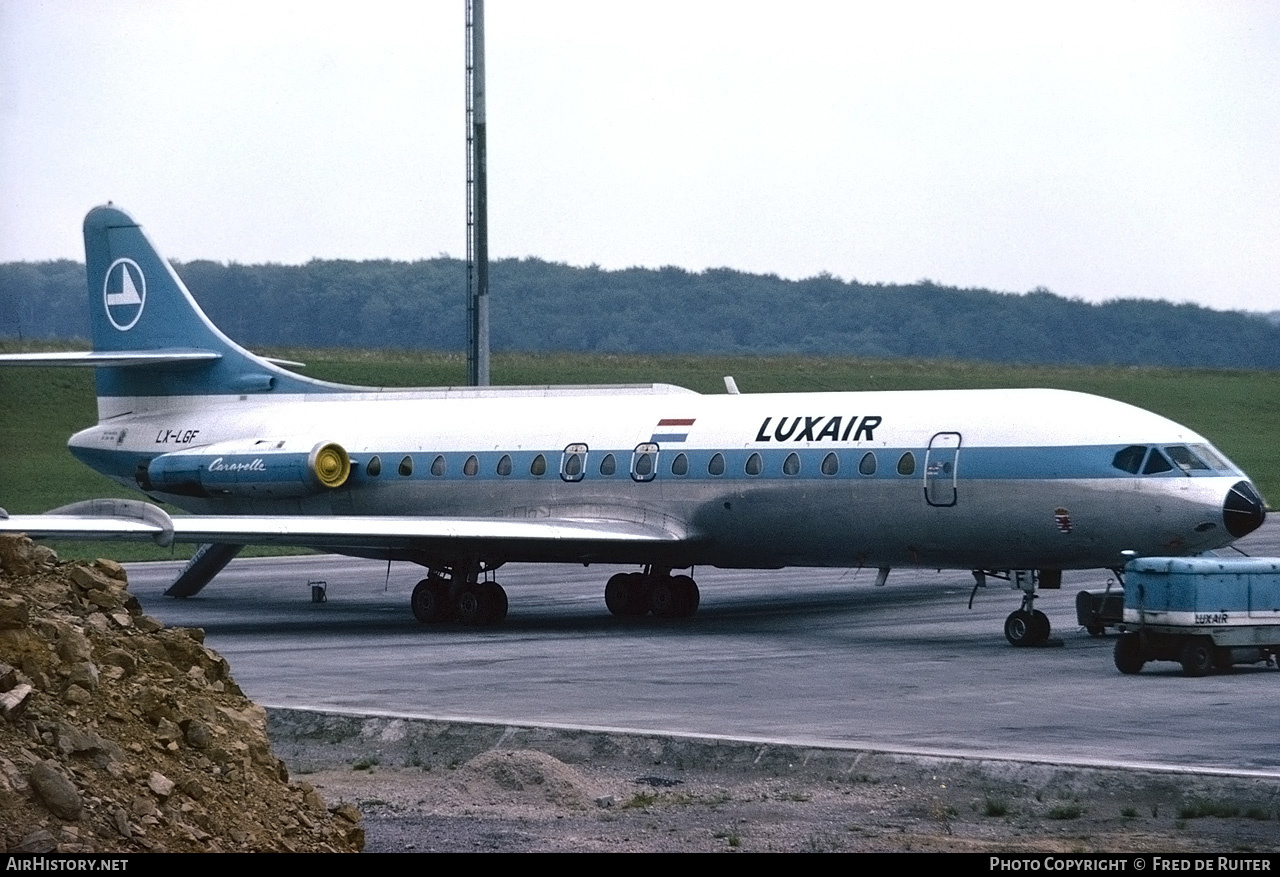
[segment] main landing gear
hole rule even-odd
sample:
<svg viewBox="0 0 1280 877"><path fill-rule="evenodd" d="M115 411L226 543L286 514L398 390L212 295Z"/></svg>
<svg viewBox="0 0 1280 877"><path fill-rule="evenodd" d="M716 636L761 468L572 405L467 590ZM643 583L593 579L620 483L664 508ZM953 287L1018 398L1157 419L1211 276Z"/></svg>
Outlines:
<svg viewBox="0 0 1280 877"><path fill-rule="evenodd" d="M429 575L415 586L411 598L411 608L416 619L423 624L439 623L453 621L472 626L487 626L497 624L505 618L508 610L508 600L504 589L492 580L481 581L476 574L460 577L456 570L451 578L437 570L430 570Z"/></svg>
<svg viewBox="0 0 1280 877"><path fill-rule="evenodd" d="M424 624L455 622L472 626L490 626L501 622L507 615L508 599L504 589L494 581L484 578L496 568L474 563L448 568L432 568L413 590L410 603L415 619ZM672 575L670 568L646 566L643 572L618 574L609 579L605 591L606 604L613 615L621 617L640 617L651 613L657 618L684 618L694 615L700 603L699 591L693 579L686 575Z"/></svg>
<svg viewBox="0 0 1280 877"><path fill-rule="evenodd" d="M692 616L697 610L700 600L699 591L693 579L686 575L671 576L671 569L647 566L642 573L618 573L609 579L605 591L605 602L611 613L619 617L641 617L651 612L656 618L682 618Z"/></svg>

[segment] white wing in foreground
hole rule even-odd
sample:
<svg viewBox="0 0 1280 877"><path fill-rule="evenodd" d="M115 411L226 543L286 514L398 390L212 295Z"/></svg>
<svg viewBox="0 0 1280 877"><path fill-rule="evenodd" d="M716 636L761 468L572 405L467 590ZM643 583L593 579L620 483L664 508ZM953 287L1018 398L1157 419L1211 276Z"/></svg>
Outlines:
<svg viewBox="0 0 1280 877"><path fill-rule="evenodd" d="M500 543L517 553L556 553L560 547L570 556L589 549L660 544L676 545L686 540L686 534L649 524L626 521L558 518L520 519L453 517L352 516L235 516L169 515L154 505L132 500L94 500L57 509L47 514L0 516L0 532L24 532L33 537L137 541L151 540L165 547L173 542L300 546L338 550L411 548L427 550L456 549L467 544Z"/></svg>

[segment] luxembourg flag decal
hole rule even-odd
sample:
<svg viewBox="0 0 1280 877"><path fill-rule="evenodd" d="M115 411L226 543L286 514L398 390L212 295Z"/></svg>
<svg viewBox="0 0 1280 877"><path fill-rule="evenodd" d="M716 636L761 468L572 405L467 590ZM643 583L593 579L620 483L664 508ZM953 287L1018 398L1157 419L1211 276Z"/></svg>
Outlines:
<svg viewBox="0 0 1280 877"><path fill-rule="evenodd" d="M687 440L689 428L696 422L694 418L686 419L661 419L658 423L656 430L650 439L651 443L662 443L683 442Z"/></svg>

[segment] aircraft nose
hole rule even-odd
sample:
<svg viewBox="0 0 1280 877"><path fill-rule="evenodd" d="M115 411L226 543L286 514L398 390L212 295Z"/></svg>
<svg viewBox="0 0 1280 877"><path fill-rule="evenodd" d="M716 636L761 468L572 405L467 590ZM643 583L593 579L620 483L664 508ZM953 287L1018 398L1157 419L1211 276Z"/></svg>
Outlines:
<svg viewBox="0 0 1280 877"><path fill-rule="evenodd" d="M1234 538L1240 538L1257 529L1263 524L1266 516L1262 498L1250 482L1240 480L1229 491L1223 505L1223 518L1227 530Z"/></svg>

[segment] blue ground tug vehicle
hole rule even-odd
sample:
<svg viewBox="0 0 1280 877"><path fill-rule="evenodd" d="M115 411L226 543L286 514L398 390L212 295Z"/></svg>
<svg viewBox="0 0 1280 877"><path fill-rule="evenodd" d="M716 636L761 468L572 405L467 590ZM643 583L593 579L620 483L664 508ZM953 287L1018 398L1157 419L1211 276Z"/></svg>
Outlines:
<svg viewBox="0 0 1280 877"><path fill-rule="evenodd" d="M1203 676L1214 671L1224 671L1237 664L1267 663L1274 666L1280 653L1280 558L1147 557L1131 560L1125 567L1123 620L1118 626L1122 632L1114 648L1114 663L1121 673L1137 674L1148 661L1179 661L1186 676Z"/></svg>

